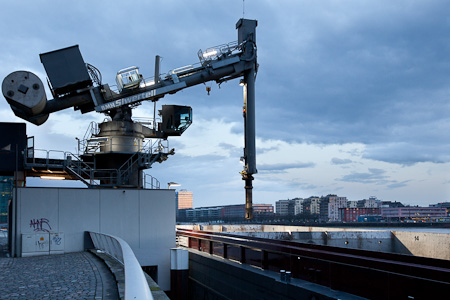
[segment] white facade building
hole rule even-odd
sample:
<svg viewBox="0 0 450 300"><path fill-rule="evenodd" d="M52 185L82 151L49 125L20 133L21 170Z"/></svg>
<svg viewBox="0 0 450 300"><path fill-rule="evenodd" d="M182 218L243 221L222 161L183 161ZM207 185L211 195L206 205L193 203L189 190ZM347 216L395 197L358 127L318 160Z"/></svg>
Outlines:
<svg viewBox="0 0 450 300"><path fill-rule="evenodd" d="M294 203L294 215L302 214L303 212L303 202L304 200L300 198L295 198L297 199L293 199Z"/></svg>
<svg viewBox="0 0 450 300"><path fill-rule="evenodd" d="M349 200L347 204L348 206L346 207L351 208L358 208L358 201L353 201Z"/></svg>
<svg viewBox="0 0 450 300"><path fill-rule="evenodd" d="M318 197L310 197L309 199L311 200L310 209L310 213L313 214L320 214L320 198Z"/></svg>
<svg viewBox="0 0 450 300"><path fill-rule="evenodd" d="M329 196L328 212L328 216L330 221L340 221L339 208L346 208L347 206L347 202L348 202L346 197L342 197L332 196L330 198Z"/></svg>
<svg viewBox="0 0 450 300"><path fill-rule="evenodd" d="M364 207L369 208L377 208L381 206L381 202L375 197L371 197L368 199L364 199Z"/></svg>

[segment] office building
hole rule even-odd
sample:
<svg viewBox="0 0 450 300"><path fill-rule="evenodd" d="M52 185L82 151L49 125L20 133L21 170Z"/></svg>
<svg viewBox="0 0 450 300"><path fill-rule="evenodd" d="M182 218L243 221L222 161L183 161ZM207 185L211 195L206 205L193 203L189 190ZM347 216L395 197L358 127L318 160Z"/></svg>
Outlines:
<svg viewBox="0 0 450 300"><path fill-rule="evenodd" d="M279 216L285 216L289 215L289 204L291 200L280 200L275 202L276 211L276 215Z"/></svg>
<svg viewBox="0 0 450 300"><path fill-rule="evenodd" d="M222 220L233 219L241 219L245 217L245 204L240 204L238 205L231 205L223 206L221 212ZM262 217L270 217L274 215L274 209L273 205L269 204L253 204L253 214L255 218Z"/></svg>
<svg viewBox="0 0 450 300"><path fill-rule="evenodd" d="M406 206L408 207L381 207L381 213L382 217L390 221L391 220L427 220L433 218L442 218L447 216L447 209L443 207L439 208L440 207L412 207Z"/></svg>
<svg viewBox="0 0 450 300"><path fill-rule="evenodd" d="M376 198L377 197L371 196L373 197L369 197L369 199L358 200L357 203L357 207L360 208L377 208L381 206L381 201Z"/></svg>
<svg viewBox="0 0 450 300"><path fill-rule="evenodd" d="M358 222L361 218L359 217L364 217L369 220L375 219L373 218L368 218L371 217L380 216L380 208L350 208L346 207L348 208L339 208L340 220L343 222Z"/></svg>
<svg viewBox="0 0 450 300"><path fill-rule="evenodd" d="M389 201L381 201L381 207L392 207L390 208L397 207L404 207L404 206L401 202L393 201L395 202Z"/></svg>
<svg viewBox="0 0 450 300"><path fill-rule="evenodd" d="M447 210L447 216L450 216L450 202L442 202L440 203L428 205L431 207L446 208Z"/></svg>
<svg viewBox="0 0 450 300"><path fill-rule="evenodd" d="M177 208L180 209L184 209L193 208L193 191L181 190L177 192Z"/></svg>
<svg viewBox="0 0 450 300"><path fill-rule="evenodd" d="M320 204L319 221L322 222L328 222L328 212L329 196L331 195L326 195L328 196L321 196L319 206Z"/></svg>
<svg viewBox="0 0 450 300"><path fill-rule="evenodd" d="M299 198L293 198L295 199L282 200L276 201L275 205L276 209L276 212L277 216L293 216L305 213L304 208L304 203L305 199Z"/></svg>
<svg viewBox="0 0 450 300"><path fill-rule="evenodd" d="M321 198L312 196L312 197L308 198L310 199L310 214L317 215L321 214L320 213L320 199Z"/></svg>
<svg viewBox="0 0 450 300"><path fill-rule="evenodd" d="M179 210L180 214L179 213L180 220L185 221L214 221L223 220L227 221L234 220L243 220L245 217L245 204L239 204L237 205L230 205L220 206L204 207L184 209ZM273 205L269 204L253 204L253 214L255 218L262 217L274 217L274 209Z"/></svg>

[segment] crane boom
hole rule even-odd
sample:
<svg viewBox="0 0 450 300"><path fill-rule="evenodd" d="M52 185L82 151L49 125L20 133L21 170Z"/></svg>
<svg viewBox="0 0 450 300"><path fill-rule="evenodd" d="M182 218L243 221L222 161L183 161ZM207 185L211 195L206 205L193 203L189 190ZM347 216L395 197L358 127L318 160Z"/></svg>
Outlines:
<svg viewBox="0 0 450 300"><path fill-rule="evenodd" d="M98 112L103 112L123 106L138 103L147 100L155 101L163 97L167 94L173 94L180 90L210 81L225 81L224 77L234 74L243 74L244 70L251 68L246 61L241 60L239 56L233 56L233 57L218 61L213 61L208 65L188 70L182 73L176 73L171 75L157 83L147 87L141 88L128 94L124 97L122 94L117 94L108 99L109 98L103 98L101 103L100 103L94 108ZM243 70L237 72L235 70Z"/></svg>

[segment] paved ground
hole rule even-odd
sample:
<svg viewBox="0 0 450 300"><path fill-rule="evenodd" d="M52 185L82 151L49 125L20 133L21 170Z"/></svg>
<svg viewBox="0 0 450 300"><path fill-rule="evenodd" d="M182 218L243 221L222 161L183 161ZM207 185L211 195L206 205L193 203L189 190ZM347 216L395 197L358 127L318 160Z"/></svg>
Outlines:
<svg viewBox="0 0 450 300"><path fill-rule="evenodd" d="M8 251L8 242L7 235L4 231L0 231L0 258L9 256Z"/></svg>
<svg viewBox="0 0 450 300"><path fill-rule="evenodd" d="M101 260L94 255L88 252L79 252L59 255L52 255L18 258L0 257L0 299L40 299L44 300L51 299L118 299L117 285L110 271ZM0 245L3 246L6 239L0 236Z"/></svg>

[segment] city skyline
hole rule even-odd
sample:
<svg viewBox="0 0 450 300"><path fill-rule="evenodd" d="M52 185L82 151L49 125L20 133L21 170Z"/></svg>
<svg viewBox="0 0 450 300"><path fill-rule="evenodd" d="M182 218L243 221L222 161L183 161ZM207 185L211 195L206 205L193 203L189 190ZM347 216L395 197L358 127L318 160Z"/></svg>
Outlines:
<svg viewBox="0 0 450 300"><path fill-rule="evenodd" d="M448 1L413 2L404 0L394 2L385 0L367 3L354 0L344 2L270 1L246 0L244 17L258 20L257 37L259 70L256 82L256 123L257 173L253 185L254 203L270 203L297 195L326 195L332 192L354 200L374 195L383 200L423 206L450 200L450 85L450 23L447 16ZM237 40L235 24L243 15L243 0L215 2L196 0L190 1L139 2L139 10L133 3L109 4L80 1L62 4L46 1L4 2L0 16L0 24L5 29L1 37L0 79L17 70L31 70L45 82L45 73L38 54L78 44L84 59L102 72L104 83L113 84L117 70L136 65L145 77L153 76L155 55L162 55L161 72L198 62L196 51ZM243 146L242 91L238 79L221 84L205 83L212 88L209 97L204 86L198 86L161 99L156 105L171 104L193 106L193 124L181 137L168 140L177 153L161 165L156 165L147 172L157 178L164 188L168 182L175 182L194 193L194 202L202 206L244 203L244 184L239 173L244 166L239 163ZM91 121L102 122L104 115L94 113L84 114L68 109L52 114L45 124L38 127L27 123L28 136L34 136L36 148L76 152L76 137L82 138ZM0 103L0 117L3 122L24 122L13 114L4 98ZM134 117L153 117L153 104L145 103L134 110ZM46 185L85 186L79 182L52 182L30 179L29 186Z"/></svg>
<svg viewBox="0 0 450 300"><path fill-rule="evenodd" d="M403 205L406 207L416 207L414 206L423 207L432 207L437 205L441 203L450 203L449 201L440 202L436 202L430 203L426 205L411 205L407 203L402 203L401 201L393 200L387 200L379 199L375 196L371 196L362 198L354 199L350 199L344 195L341 195L330 193L326 195L313 195L305 197L299 197L299 196L282 199L273 200L275 201L268 203L256 202L253 204L262 205L271 205L275 208L277 203L281 201L302 200L308 200L312 198L316 198L320 201L324 198L332 197L341 198L345 198L348 203L354 203L362 201L374 201L380 203L391 203ZM192 204L191 208L198 209L196 208L219 207L224 206L241 205L237 204L224 203L212 205L200 206L196 206L193 200L193 195L191 191L187 191L183 189L180 191L189 192L191 199L191 204ZM180 209L185 209L183 208L177 208Z"/></svg>

